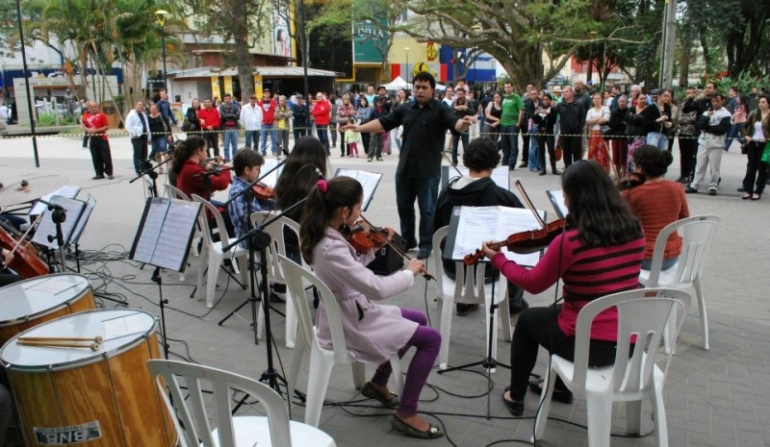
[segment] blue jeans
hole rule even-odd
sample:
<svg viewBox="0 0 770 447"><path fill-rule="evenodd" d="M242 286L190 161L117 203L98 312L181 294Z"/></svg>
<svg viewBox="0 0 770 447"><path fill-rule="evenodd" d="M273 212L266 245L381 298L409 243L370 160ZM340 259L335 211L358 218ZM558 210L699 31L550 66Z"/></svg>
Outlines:
<svg viewBox="0 0 770 447"><path fill-rule="evenodd" d="M262 124L262 130L260 136L260 147L262 155L265 156L266 154L267 136L270 135L271 143L271 152L274 156L276 154L277 146L277 138L275 130L274 124Z"/></svg>
<svg viewBox="0 0 770 447"><path fill-rule="evenodd" d="M316 129L317 133L319 139L323 145L326 151L327 155L330 154L330 149L328 133L328 125L316 125Z"/></svg>
<svg viewBox="0 0 770 447"><path fill-rule="evenodd" d="M730 130L729 130L725 140L725 145L724 150L728 151L731 145L734 138L737 137L741 145L745 144L745 140L743 136L741 131L743 128L745 123L741 123L737 124L732 124Z"/></svg>
<svg viewBox="0 0 770 447"><path fill-rule="evenodd" d="M501 126L501 138L503 153L503 157L501 163L510 167L515 167L518 154L518 141L519 129L517 125Z"/></svg>
<svg viewBox="0 0 770 447"><path fill-rule="evenodd" d="M651 132L647 134L646 140L646 144L649 145L654 146L661 150L668 150L668 137L664 134L657 132Z"/></svg>
<svg viewBox="0 0 770 447"><path fill-rule="evenodd" d="M662 262L661 270L665 271L672 267L676 264L678 260L678 256L671 258L664 258ZM641 264L641 268L648 271L651 270L652 263L652 259L644 259Z"/></svg>
<svg viewBox="0 0 770 447"><path fill-rule="evenodd" d="M245 147L254 150L256 150L258 147L260 136L260 130L245 130Z"/></svg>
<svg viewBox="0 0 770 447"><path fill-rule="evenodd" d="M227 161L231 159L231 153L234 154L238 149L238 142L239 136L237 128L229 128L224 130L224 157Z"/></svg>
<svg viewBox="0 0 770 447"><path fill-rule="evenodd" d="M538 158L538 146L537 139L535 135L538 131L538 126L534 126L528 131L531 135L529 140L528 157L528 167L530 171L539 171L543 169L542 164Z"/></svg>
<svg viewBox="0 0 770 447"><path fill-rule="evenodd" d="M415 214L414 203L417 199L420 212L419 232L419 249L428 251L432 250L432 242L435 210L436 208L440 176L425 178L413 178L397 173L395 178L396 184L396 197L399 216L401 233L407 243L407 249L418 245L415 233Z"/></svg>

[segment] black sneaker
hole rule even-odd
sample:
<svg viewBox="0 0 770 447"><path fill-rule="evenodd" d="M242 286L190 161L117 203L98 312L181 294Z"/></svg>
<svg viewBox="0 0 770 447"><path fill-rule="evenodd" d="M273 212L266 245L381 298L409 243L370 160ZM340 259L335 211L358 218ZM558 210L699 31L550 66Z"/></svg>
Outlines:
<svg viewBox="0 0 770 447"><path fill-rule="evenodd" d="M685 189L685 192L689 194L693 194L698 193L698 190L689 186L688 185Z"/></svg>
<svg viewBox="0 0 770 447"><path fill-rule="evenodd" d="M708 193L710 197L711 196L716 196L717 194L717 190L715 189L709 189Z"/></svg>
<svg viewBox="0 0 770 447"><path fill-rule="evenodd" d="M521 168L527 168L528 166L528 162L524 161L520 163L518 167Z"/></svg>
<svg viewBox="0 0 770 447"><path fill-rule="evenodd" d="M478 310L480 306L477 304L470 304L456 303L456 314L461 317L465 316L474 311Z"/></svg>
<svg viewBox="0 0 770 447"><path fill-rule="evenodd" d="M91 178L94 180L104 179L106 177L103 175L98 175Z"/></svg>
<svg viewBox="0 0 770 447"><path fill-rule="evenodd" d="M420 249L420 250L417 256L417 259L421 259L420 260L428 258L430 255L432 250L430 249Z"/></svg>

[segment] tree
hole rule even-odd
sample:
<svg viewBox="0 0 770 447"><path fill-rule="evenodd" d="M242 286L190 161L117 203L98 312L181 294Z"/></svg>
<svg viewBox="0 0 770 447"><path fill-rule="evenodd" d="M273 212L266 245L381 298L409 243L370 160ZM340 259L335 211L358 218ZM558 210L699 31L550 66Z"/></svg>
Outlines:
<svg viewBox="0 0 770 447"><path fill-rule="evenodd" d="M232 42L235 57L223 52L226 63L234 62L237 68L242 98L247 98L254 93L253 82L254 69L251 64L251 58L249 50L255 46L266 30L266 19L269 6L268 0L177 0L194 25L193 33L205 38L219 36L225 44Z"/></svg>

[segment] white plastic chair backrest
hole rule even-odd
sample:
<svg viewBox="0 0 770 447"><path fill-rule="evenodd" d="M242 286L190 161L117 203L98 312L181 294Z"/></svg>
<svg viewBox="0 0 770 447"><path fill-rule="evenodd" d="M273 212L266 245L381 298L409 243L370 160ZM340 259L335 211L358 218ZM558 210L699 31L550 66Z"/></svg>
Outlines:
<svg viewBox="0 0 770 447"><path fill-rule="evenodd" d="M617 308L618 325L616 358L612 372L612 388L615 393L632 393L648 389L651 382L656 360L655 354L661 341L662 335L672 309L676 306L681 314L685 316L682 301L674 298L688 293L677 289L639 289L610 295L594 300L580 310L576 326L574 360L574 374L572 381L581 386L586 386L591 325L595 317L603 311L613 307ZM630 345L629 340L636 334L635 349L629 358ZM645 346L650 353L645 352Z"/></svg>
<svg viewBox="0 0 770 447"><path fill-rule="evenodd" d="M168 184L164 184L164 189L165 187L167 197L182 200L191 201L191 198L179 189L172 185Z"/></svg>
<svg viewBox="0 0 770 447"><path fill-rule="evenodd" d="M300 324L300 333L310 347L313 343L317 343L305 294L303 280L316 287L318 293L323 303L330 329L334 349L335 363L342 364L350 363L350 357L347 350L339 308L336 298L328 286L313 273L280 254L279 261L283 267L288 286L293 299L297 297L294 301ZM306 333L309 328L313 330L312 334Z"/></svg>
<svg viewBox="0 0 770 447"><path fill-rule="evenodd" d="M655 287L659 285L661 269L666 242L669 236L680 229L682 230L682 251L676 266L675 280L677 284L663 284L666 286L689 287L702 273L708 248L717 228L721 221L721 217L714 215L700 215L682 219L672 223L661 230L656 239L650 273L646 286Z"/></svg>
<svg viewBox="0 0 770 447"><path fill-rule="evenodd" d="M284 276L277 258L275 255L279 255L286 256L284 227L288 227L292 231L299 237L299 225L294 220L282 215L279 219L267 226L264 230L271 238L271 243L269 250L271 260L270 264L271 273L274 278L281 280ZM259 211L251 214L250 218L253 225L258 225L275 216L275 214L265 211ZM303 267L310 269L303 260L302 261Z"/></svg>
<svg viewBox="0 0 770 447"><path fill-rule="evenodd" d="M149 360L146 365L156 378L156 382L173 419L183 447L201 446L206 447L235 447L235 436L231 413L233 400L231 390L237 390L247 393L263 404L267 414L271 440L273 446L291 446L291 439L288 413L283 401L279 394L267 386L252 379L225 371L205 366L170 360ZM218 433L218 443L213 439L210 420L203 397L201 380L209 382L212 388L215 411L215 423ZM184 380L187 391L181 390L179 380L181 376ZM168 398L167 387L174 404ZM180 427L179 418L184 426L184 430ZM177 412L173 410L177 404Z"/></svg>
<svg viewBox="0 0 770 447"><path fill-rule="evenodd" d="M455 283L454 298L456 303L483 303L485 295L484 286L485 264L481 263L471 266L465 266L462 261L455 261ZM445 226L437 230L433 236L433 247L437 248L434 252L435 269L441 271L437 278L437 285L440 299L443 293L444 287L445 274L442 267L443 255L443 248L441 248L441 243L447 236L449 227Z"/></svg>
<svg viewBox="0 0 770 447"><path fill-rule="evenodd" d="M225 226L224 219L218 209L208 201L197 195L193 194L192 197L193 200L202 204L204 209L201 214L203 217L202 221L206 221L206 225L208 226L208 222L206 216L210 213L216 220L218 232L222 248L230 244L230 238ZM208 213L204 212L208 209ZM211 233L209 231L209 239Z"/></svg>

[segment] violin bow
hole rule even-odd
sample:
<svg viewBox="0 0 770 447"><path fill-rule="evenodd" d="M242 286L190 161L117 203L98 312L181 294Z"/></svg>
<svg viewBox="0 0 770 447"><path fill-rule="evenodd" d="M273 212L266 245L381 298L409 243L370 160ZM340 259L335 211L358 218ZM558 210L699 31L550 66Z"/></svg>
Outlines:
<svg viewBox="0 0 770 447"><path fill-rule="evenodd" d="M528 208L534 215L536 219L542 228L546 228L546 224L535 208L531 200L525 190L520 180L516 180L515 185L519 192L523 196L524 201Z"/></svg>
<svg viewBox="0 0 770 447"><path fill-rule="evenodd" d="M13 249L11 250L10 255L13 255L17 251L20 246L25 240L27 236L30 232L32 228L34 228L37 223L40 219L44 213L40 213L37 217L34 222L31 223L29 227L19 238L19 239Z"/></svg>
<svg viewBox="0 0 770 447"><path fill-rule="evenodd" d="M441 154L449 163L455 170L459 175L461 177L463 177L463 174L457 167L443 150L442 150Z"/></svg>
<svg viewBox="0 0 770 447"><path fill-rule="evenodd" d="M397 254L410 261L412 260L412 258L392 242L385 237L383 239L387 245L393 249ZM370 226L370 229L375 227L362 213L360 217L366 224ZM426 279L435 281L435 277L434 277L426 270L422 274Z"/></svg>

